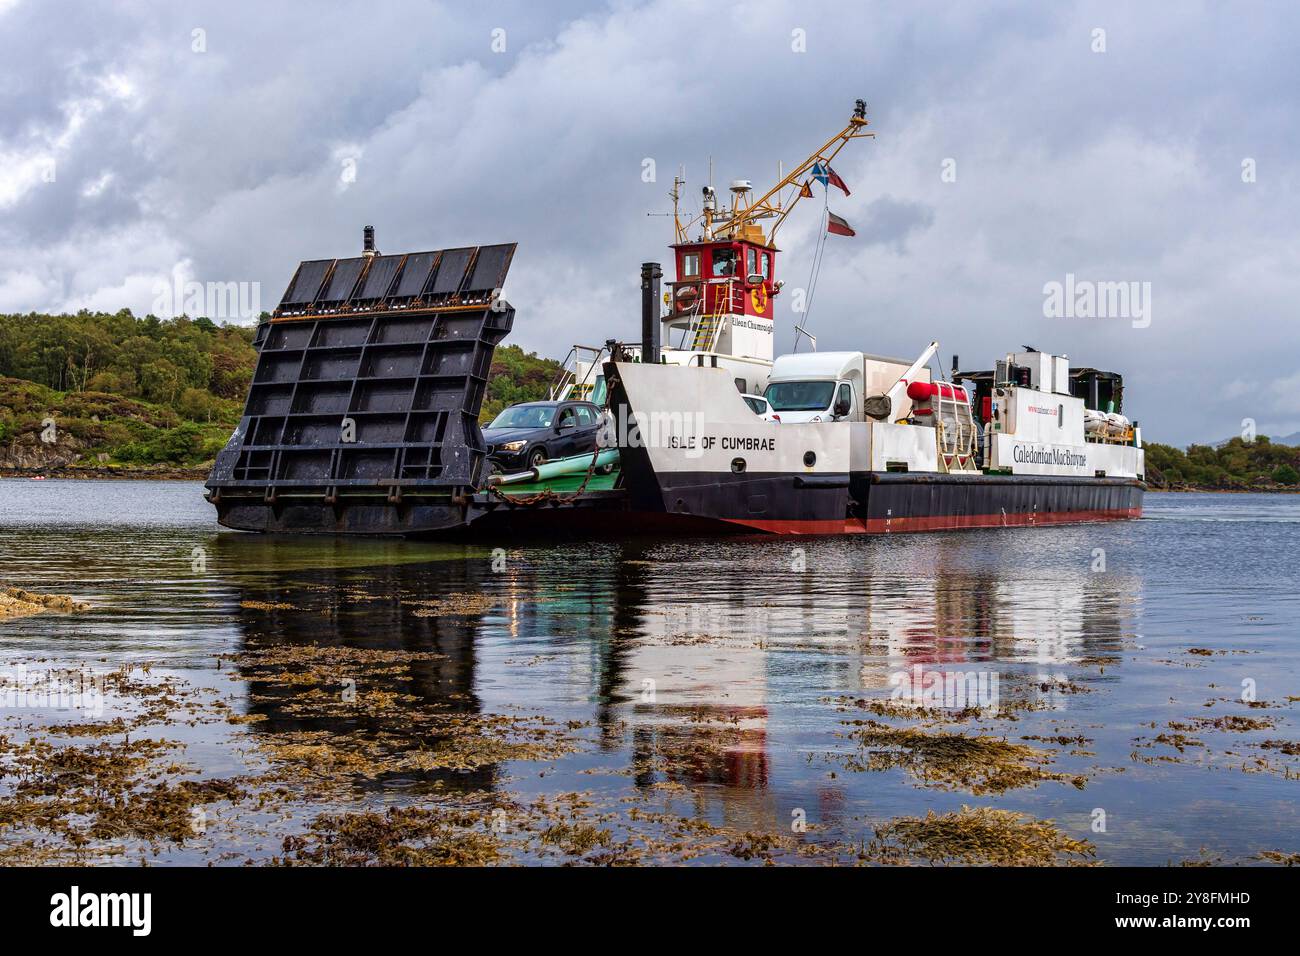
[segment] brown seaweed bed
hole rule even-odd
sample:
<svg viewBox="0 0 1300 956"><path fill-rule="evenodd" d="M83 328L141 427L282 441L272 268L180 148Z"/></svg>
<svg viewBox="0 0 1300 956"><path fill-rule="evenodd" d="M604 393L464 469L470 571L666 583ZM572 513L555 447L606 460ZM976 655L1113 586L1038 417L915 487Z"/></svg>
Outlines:
<svg viewBox="0 0 1300 956"><path fill-rule="evenodd" d="M746 746L744 715L688 710L644 740L632 768L597 772L636 774L656 782L612 795L595 789L534 795L510 784L526 776L544 776L570 755L596 753L605 728L520 711L488 714L407 692L418 672L446 661L440 653L315 644L256 643L214 662L231 690L193 685L143 662L94 676L112 712L57 724L9 719L0 736L0 864L32 864L170 861L181 848L208 862L284 865L492 865L526 863L609 865L704 862L924 865L1097 865L1099 848L1046 820L990 805L861 822L862 839L851 841L821 835L818 827L757 829L716 823L679 810L694 771ZM1126 768L1089 765L1091 739L1067 724L1048 734L1014 735L1018 719L1035 701L1007 701L994 712L926 710L875 698L826 699L841 713L840 747L821 754L829 774L901 772L919 788L987 797L1046 785L1085 789L1094 776ZM1211 735L1242 738L1222 761L1245 771L1294 775L1296 744L1280 735L1278 717L1225 715L1173 721L1135 742L1134 761L1175 760ZM213 771L196 753L186 729L200 725L220 733L237 766ZM491 603L456 595L418 604L420 615L481 613ZM1269 848L1253 860L1294 866L1297 854ZM245 610L309 613L282 602L243 602Z"/></svg>
<svg viewBox="0 0 1300 956"><path fill-rule="evenodd" d="M436 776L511 762L544 772L555 759L587 747L581 724L558 725L542 716L468 713L415 705L415 696L364 688L399 683L410 667L430 664L437 654L324 646L274 645L239 654L231 679L253 679L254 699L274 700L278 713L300 719L296 730L248 733L248 725L264 723L264 714L238 713L222 697L142 666L121 668L104 677L105 690L124 711L108 719L25 726L0 736L0 782L7 794L0 806L0 864L42 864L147 861L181 845L202 844L213 827L229 831L227 843L251 842L250 853L226 850L215 861L294 865L481 865L516 863L648 864L697 860L754 862L1055 864L1091 860L1094 849L1063 834L1051 823L987 808L877 822L873 838L854 843L812 840L813 833L756 831L720 825L670 811L664 798L686 788L670 780L735 743L742 730L697 716L691 733L661 734L635 771L653 769L669 778L636 797L600 798L587 791L514 798L499 789L452 789ZM885 745L888 766L907 766L931 781L983 792L1059 778L1037 766L1042 756L1033 748L975 736L884 730L869 723L852 731L864 745ZM215 777L186 760L187 745L168 730L198 724L227 726L247 753L248 772ZM423 787L417 805L313 813L312 806L346 806L364 786ZM368 721L377 729L342 728Z"/></svg>

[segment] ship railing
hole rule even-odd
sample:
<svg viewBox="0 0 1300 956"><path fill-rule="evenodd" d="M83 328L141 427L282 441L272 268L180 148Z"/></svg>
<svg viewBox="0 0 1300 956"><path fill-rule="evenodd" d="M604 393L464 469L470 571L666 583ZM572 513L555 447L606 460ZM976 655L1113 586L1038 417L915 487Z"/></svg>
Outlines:
<svg viewBox="0 0 1300 956"><path fill-rule="evenodd" d="M1135 445L1135 429L1130 426L1122 431L1115 433L1085 433L1085 441L1092 443L1120 445Z"/></svg>
<svg viewBox="0 0 1300 956"><path fill-rule="evenodd" d="M674 321L685 319L687 323L675 347L684 352L694 340L696 327L699 323L706 297L704 291L706 284L701 278L668 283L670 291L667 297L669 312L661 318ZM679 293L680 289L691 289L694 293L689 305L683 308L679 306L680 298Z"/></svg>
<svg viewBox="0 0 1300 956"><path fill-rule="evenodd" d="M549 391L549 400L560 401L572 398L576 400L586 400L594 388L601 366L601 360L607 353L607 346L595 346L575 345L567 355Z"/></svg>

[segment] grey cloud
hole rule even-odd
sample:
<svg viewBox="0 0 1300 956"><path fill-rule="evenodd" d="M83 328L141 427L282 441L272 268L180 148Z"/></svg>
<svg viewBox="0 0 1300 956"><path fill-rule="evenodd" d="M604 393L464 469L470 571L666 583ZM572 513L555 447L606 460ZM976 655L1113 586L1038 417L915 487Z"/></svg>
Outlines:
<svg viewBox="0 0 1300 956"><path fill-rule="evenodd" d="M842 125L855 96L867 98L878 139L852 144L835 164L854 192L830 202L860 233L828 246L810 322L822 347L911 354L935 336L973 365L1025 341L1128 374L1130 408L1151 438L1181 442L1236 433L1243 417L1295 432L1294 413L1250 391L1224 391L1249 368L1264 382L1294 376L1300 329L1291 318L1300 290L1293 264L1297 253L1296 11L1290 4L1252 4L1249 17L1221 6L1037 3L852 5L776 2L709 8L706 22L738 56L739 69L715 62L690 39L702 7L672 0L576 5L405 2L297 4L21 1L0 15L0 202L8 183L20 193L0 209L0 310L151 306L150 285L182 263L199 279L258 281L273 302L299 258L352 253L368 221L387 250L512 239L521 242L507 294L520 310L513 341L559 357L571 341L635 335L637 263L667 255L666 191L679 164L685 164L692 207L711 159L718 184L743 176L764 184ZM1099 280L1151 281L1155 300L1152 326L1043 318L1042 285L1071 273ZM797 210L781 233L783 279L804 284L818 225L814 210ZM56 183L31 182L29 159L57 154ZM1107 30L1107 53L1090 52L1091 30ZM1242 158L1257 160L1258 182L1241 182ZM193 29L206 30L207 53L191 52ZM656 160L658 182L641 182L644 158ZM956 160L957 182L940 181L943 159ZM791 51L793 29L806 30L807 53ZM341 162L356 160L356 182L341 182ZM491 51L494 28L506 30L506 52ZM790 313L784 311L779 344L790 346ZM96 197L84 192L108 172L111 181ZM1187 402L1192 385L1216 402Z"/></svg>

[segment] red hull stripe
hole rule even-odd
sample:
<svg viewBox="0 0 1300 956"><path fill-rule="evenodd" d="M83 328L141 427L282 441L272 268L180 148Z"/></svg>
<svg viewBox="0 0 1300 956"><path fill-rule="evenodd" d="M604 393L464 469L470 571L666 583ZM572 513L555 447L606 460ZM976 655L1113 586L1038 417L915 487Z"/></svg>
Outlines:
<svg viewBox="0 0 1300 956"><path fill-rule="evenodd" d="M775 534L831 535L864 533L879 534L955 530L994 527L1026 527L1141 518L1142 508L1135 508L983 515L947 515L861 519L810 520L722 519L732 523Z"/></svg>

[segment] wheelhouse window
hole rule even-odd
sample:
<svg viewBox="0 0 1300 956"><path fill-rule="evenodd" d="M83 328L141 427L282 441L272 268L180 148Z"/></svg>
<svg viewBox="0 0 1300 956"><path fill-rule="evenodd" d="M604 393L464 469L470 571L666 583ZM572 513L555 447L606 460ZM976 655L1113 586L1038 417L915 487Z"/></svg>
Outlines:
<svg viewBox="0 0 1300 956"><path fill-rule="evenodd" d="M747 264L746 277L753 275L758 273L758 254L756 249L751 247L747 249Z"/></svg>
<svg viewBox="0 0 1300 956"><path fill-rule="evenodd" d="M732 249L715 249L712 256L713 272L714 277L727 277L735 275L736 263L736 252Z"/></svg>
<svg viewBox="0 0 1300 956"><path fill-rule="evenodd" d="M770 260L771 258L770 253L765 252L760 256L761 266L761 274L765 280L770 279L771 271Z"/></svg>
<svg viewBox="0 0 1300 956"><path fill-rule="evenodd" d="M694 278L699 276L700 272L700 256L698 252L687 253L682 256L682 278Z"/></svg>

